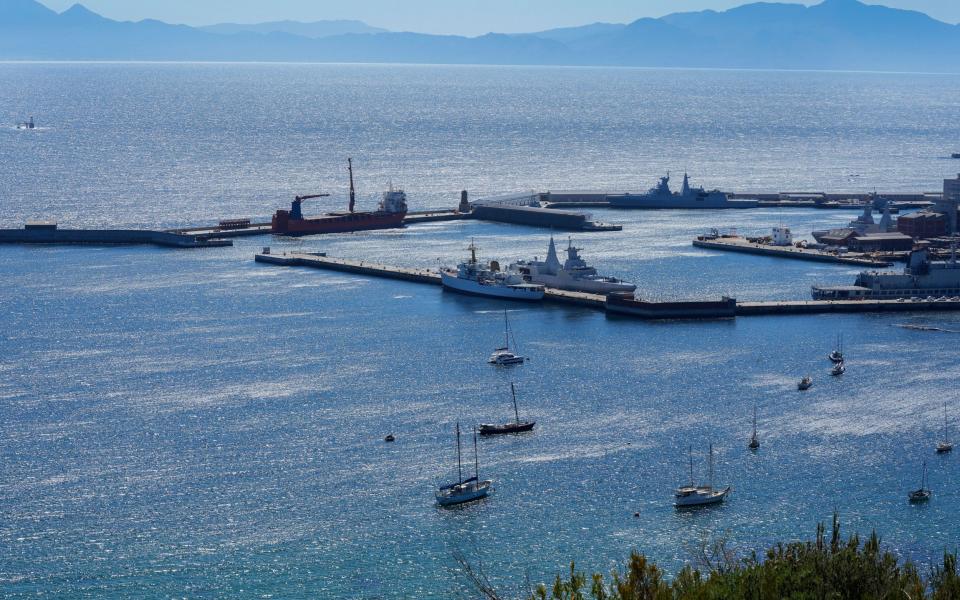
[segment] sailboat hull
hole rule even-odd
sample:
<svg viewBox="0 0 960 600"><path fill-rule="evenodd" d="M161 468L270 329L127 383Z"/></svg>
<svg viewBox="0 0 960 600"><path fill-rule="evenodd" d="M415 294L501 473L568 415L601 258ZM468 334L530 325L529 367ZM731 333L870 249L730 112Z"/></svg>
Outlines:
<svg viewBox="0 0 960 600"><path fill-rule="evenodd" d="M471 481L444 487L439 490L435 497L438 504L443 507L447 507L459 505L483 499L488 496L492 488L492 480L487 480L482 482Z"/></svg>
<svg viewBox="0 0 960 600"><path fill-rule="evenodd" d="M675 499L675 507L680 508L685 508L712 505L722 503L732 488L728 487L722 490L717 490L698 488L694 492L682 494L678 493Z"/></svg>
<svg viewBox="0 0 960 600"><path fill-rule="evenodd" d="M493 424L481 424L478 431L480 435L486 436L504 434L520 433L532 431L536 423L534 422L527 422L525 423Z"/></svg>

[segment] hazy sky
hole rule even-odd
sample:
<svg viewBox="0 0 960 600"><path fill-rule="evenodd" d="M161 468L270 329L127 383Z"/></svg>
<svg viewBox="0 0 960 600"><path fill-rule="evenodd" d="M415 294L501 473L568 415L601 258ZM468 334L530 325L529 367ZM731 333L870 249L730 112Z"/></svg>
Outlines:
<svg viewBox="0 0 960 600"><path fill-rule="evenodd" d="M511 33L534 31L556 27L578 25L599 21L628 22L641 17L658 16L673 12L712 8L720 10L743 4L749 0L283 0L81 0L88 8L111 18L123 20L154 18L168 22L198 25L226 22L248 23L288 19L304 21L330 19L358 19L373 25L395 30L476 35L492 31ZM868 0L868 3L918 10L950 23L960 22L960 0ZM40 0L60 12L73 4L76 0ZM818 2L808 0L801 3L810 5Z"/></svg>

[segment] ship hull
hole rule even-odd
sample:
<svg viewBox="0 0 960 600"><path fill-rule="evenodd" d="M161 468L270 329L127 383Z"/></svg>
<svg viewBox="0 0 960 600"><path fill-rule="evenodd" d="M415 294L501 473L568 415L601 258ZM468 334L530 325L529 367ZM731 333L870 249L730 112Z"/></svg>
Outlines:
<svg viewBox="0 0 960 600"><path fill-rule="evenodd" d="M648 302L631 298L626 298L613 294L607 296L605 305L608 312L623 314L649 319L707 319L732 318L736 316L736 300L728 298L718 301L660 302Z"/></svg>
<svg viewBox="0 0 960 600"><path fill-rule="evenodd" d="M287 216L285 211L279 211L273 218L271 233L278 235L293 236L299 236L383 229L399 228L403 226L405 213L372 212L368 213L351 213L340 215L330 215L301 219L292 219Z"/></svg>
<svg viewBox="0 0 960 600"><path fill-rule="evenodd" d="M446 271L441 271L441 281L444 289L464 294L513 300L526 301L541 301L544 296L544 290L538 287L530 286L504 286L484 285L470 279L462 279Z"/></svg>
<svg viewBox="0 0 960 600"><path fill-rule="evenodd" d="M636 286L632 284L622 283L615 283L584 279L577 279L569 277L554 276L537 274L530 278L533 283L541 284L549 288L571 291L600 294L617 293L630 293L636 291Z"/></svg>
<svg viewBox="0 0 960 600"><path fill-rule="evenodd" d="M690 197L673 196L667 197L644 195L626 195L611 195L607 197L609 204L612 208L643 209L742 209L757 208L759 204L753 200L731 200L724 194L708 194L704 196Z"/></svg>

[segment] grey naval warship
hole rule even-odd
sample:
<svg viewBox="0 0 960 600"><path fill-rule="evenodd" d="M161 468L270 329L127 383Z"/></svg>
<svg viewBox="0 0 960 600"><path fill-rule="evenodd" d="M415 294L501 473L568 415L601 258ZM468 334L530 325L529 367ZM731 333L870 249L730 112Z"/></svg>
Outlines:
<svg viewBox="0 0 960 600"><path fill-rule="evenodd" d="M660 178L659 184L644 194L613 194L606 196L610 206L615 208L668 209L676 208L693 209L757 208L758 204L757 200L731 200L725 193L718 190L707 191L701 187L690 187L688 176L685 172L680 192L672 192L669 186L670 175Z"/></svg>

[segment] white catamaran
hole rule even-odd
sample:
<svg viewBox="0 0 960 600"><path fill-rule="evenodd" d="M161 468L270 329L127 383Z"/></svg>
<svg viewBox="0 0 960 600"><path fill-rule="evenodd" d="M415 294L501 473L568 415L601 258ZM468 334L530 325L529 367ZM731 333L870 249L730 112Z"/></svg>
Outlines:
<svg viewBox="0 0 960 600"><path fill-rule="evenodd" d="M511 341L513 337L513 345L515 350L517 345L509 324L508 313L504 309L505 331L505 338L503 347L498 348L493 352L488 360L489 363L500 366L523 364L527 359L518 353L510 349Z"/></svg>

